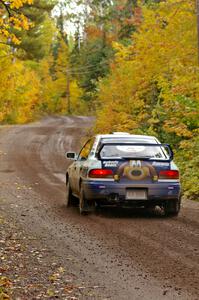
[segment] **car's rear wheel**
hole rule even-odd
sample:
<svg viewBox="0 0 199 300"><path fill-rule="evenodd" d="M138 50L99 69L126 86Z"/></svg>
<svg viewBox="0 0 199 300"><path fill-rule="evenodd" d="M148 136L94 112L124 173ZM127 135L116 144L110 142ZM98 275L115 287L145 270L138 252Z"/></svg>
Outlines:
<svg viewBox="0 0 199 300"><path fill-rule="evenodd" d="M181 206L181 199L179 198L180 199L170 200L166 202L165 202L164 206L165 216L177 216L179 214Z"/></svg>
<svg viewBox="0 0 199 300"><path fill-rule="evenodd" d="M85 193L83 189L83 186L81 185L80 189L79 206L79 210L81 215L86 215L93 211L95 207L94 204L95 203L87 199L86 198Z"/></svg>
<svg viewBox="0 0 199 300"><path fill-rule="evenodd" d="M146 212L150 215L154 214L155 212L155 204L153 207L152 205L150 206L146 205L145 208Z"/></svg>
<svg viewBox="0 0 199 300"><path fill-rule="evenodd" d="M77 198L74 197L72 193L72 191L70 185L69 178L66 183L66 207L76 206L77 204Z"/></svg>

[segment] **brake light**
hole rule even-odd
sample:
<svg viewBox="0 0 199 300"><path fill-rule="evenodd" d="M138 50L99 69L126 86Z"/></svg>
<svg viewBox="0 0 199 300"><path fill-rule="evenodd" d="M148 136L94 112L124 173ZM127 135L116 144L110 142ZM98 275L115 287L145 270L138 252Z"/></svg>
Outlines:
<svg viewBox="0 0 199 300"><path fill-rule="evenodd" d="M179 179L179 171L175 170L163 170L165 171L160 171L159 174L159 178L162 179Z"/></svg>
<svg viewBox="0 0 199 300"><path fill-rule="evenodd" d="M90 169L89 176L91 178L113 178L113 171L109 169L92 169L91 171Z"/></svg>

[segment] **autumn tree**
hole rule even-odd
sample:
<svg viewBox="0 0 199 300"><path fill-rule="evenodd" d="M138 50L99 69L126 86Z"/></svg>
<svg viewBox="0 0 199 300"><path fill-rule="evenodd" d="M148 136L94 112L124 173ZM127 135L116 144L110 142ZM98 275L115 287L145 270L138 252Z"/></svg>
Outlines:
<svg viewBox="0 0 199 300"><path fill-rule="evenodd" d="M20 31L23 29L23 30L27 30L29 29L31 25L27 17L21 12L21 8L26 4L32 4L34 0L12 0L8 2L8 1L1 0L0 3L0 34L1 42L8 43L13 42L14 44L18 44L20 43L20 39L13 33L13 29Z"/></svg>
<svg viewBox="0 0 199 300"><path fill-rule="evenodd" d="M107 132L114 130L125 130L135 133L145 133L157 136L163 141L171 143L177 151L177 157L183 172L184 185L187 195L195 196L199 194L199 189L194 187L199 178L196 170L198 163L197 152L199 148L198 140L199 116L199 73L197 61L197 37L195 15L195 0L190 2L169 0L166 2L162 2L147 6L143 4L140 8L142 13L142 22L137 24L138 30L132 35L132 44L126 47L120 43L115 43L116 54L110 75L99 83L98 103L99 107L97 117L96 131ZM189 146L195 154L191 157ZM186 178L191 169L190 179ZM191 161L186 163L187 159Z"/></svg>
<svg viewBox="0 0 199 300"><path fill-rule="evenodd" d="M40 90L41 88L39 79L36 72L32 70L19 61L15 61L14 65L13 67L12 59L8 57L0 59L0 96L0 123L12 123L10 124L19 123L25 123L34 120L37 109L40 99Z"/></svg>
<svg viewBox="0 0 199 300"><path fill-rule="evenodd" d="M20 41L21 41L19 45L13 46L18 49L17 55L24 59L40 60L49 54L51 47L53 38L56 36L56 28L53 20L51 17L51 13L57 1L51 0L34 0L31 6L26 4L21 8L21 12L26 16L33 26L32 26L26 31L14 31L15 34Z"/></svg>
<svg viewBox="0 0 199 300"><path fill-rule="evenodd" d="M116 0L112 1L103 1L93 0L89 1L83 0L78 2L82 7L83 15L77 16L75 21L77 25L77 29L75 37L75 43L71 57L72 66L79 82L84 91L83 99L89 103L93 109L96 96L97 86L98 80L109 74L109 65L114 55L113 42L118 41L128 45L132 33L135 31L134 19L133 18L135 12L136 4L136 0L124 0L120 1Z"/></svg>
<svg viewBox="0 0 199 300"><path fill-rule="evenodd" d="M32 1L12 1L8 2L2 1L0 3L2 20L1 18L1 27L0 36L1 40L0 49L0 123L24 123L34 120L40 113L39 109L41 108L42 96L41 74L38 72L40 62L34 60L30 61L24 60L29 57L23 55L23 62L21 59L21 49L28 43L32 45L30 50L26 52L33 53L34 45L38 47L37 43L38 41L26 33L24 33L34 27L30 20L30 15L26 12L30 12L32 7ZM40 31L37 26L37 32L42 31L43 44L48 40L48 50L45 55L49 54L49 45L52 41L52 33L50 33L51 37L51 41L48 37L47 27L50 28L49 24L44 24L45 20L41 15L40 24ZM29 42L25 42L26 38Z"/></svg>

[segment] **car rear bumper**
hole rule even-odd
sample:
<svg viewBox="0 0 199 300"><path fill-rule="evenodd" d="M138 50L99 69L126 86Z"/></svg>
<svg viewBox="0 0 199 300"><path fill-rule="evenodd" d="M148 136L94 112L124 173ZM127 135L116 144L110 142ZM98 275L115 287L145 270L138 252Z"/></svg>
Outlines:
<svg viewBox="0 0 199 300"><path fill-rule="evenodd" d="M83 186L86 198L90 200L98 200L105 204L111 204L109 205L119 204L124 203L122 204L135 205L133 204L145 205L148 203L158 204L164 201L178 199L180 198L180 182L161 182L146 184L125 184L112 181L84 181ZM128 189L137 189L146 190L147 198L146 200L141 199L137 199L127 200L126 197L126 193Z"/></svg>

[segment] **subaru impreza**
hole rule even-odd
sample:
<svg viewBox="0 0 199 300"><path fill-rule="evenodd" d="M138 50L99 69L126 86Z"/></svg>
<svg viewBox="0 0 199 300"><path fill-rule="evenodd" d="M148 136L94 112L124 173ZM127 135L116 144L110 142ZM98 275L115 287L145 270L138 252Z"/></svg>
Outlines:
<svg viewBox="0 0 199 300"><path fill-rule="evenodd" d="M143 207L144 208L154 208L158 206L164 211L164 215L169 216L175 216L179 214L181 202L180 197L181 191L179 174L179 170L173 160L173 152L169 144L162 144L155 136L135 135L121 132L117 132L112 134L97 135L87 141L79 153L71 152L66 153L67 159L73 160L66 173L66 205L70 206L78 203L81 214L86 214L91 211L97 206Z"/></svg>

